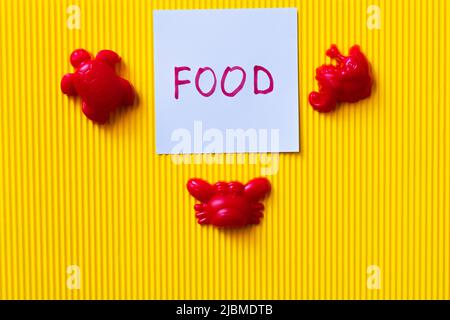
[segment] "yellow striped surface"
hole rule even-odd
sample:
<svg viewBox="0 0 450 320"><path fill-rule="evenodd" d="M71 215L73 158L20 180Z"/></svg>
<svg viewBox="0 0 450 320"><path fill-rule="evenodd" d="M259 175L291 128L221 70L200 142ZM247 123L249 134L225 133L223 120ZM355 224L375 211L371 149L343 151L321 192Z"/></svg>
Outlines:
<svg viewBox="0 0 450 320"><path fill-rule="evenodd" d="M267 1L43 0L0 0L0 298L121 299L375 299L450 299L450 105L449 28L450 2L443 0L338 0ZM271 177L273 192L266 202L265 217L261 225L241 230L226 231L197 225L192 207L195 202L184 189L187 178L201 177L211 181L236 179L245 180L260 175L262 164L192 164L176 165L169 156L155 156L152 9L237 8L242 7L298 7L298 13L301 153L280 155L279 172ZM81 46L94 53L102 49L114 49L124 58L119 73L132 82L139 96L137 105L114 115L110 125L98 126L87 120L81 112L80 101L63 96L58 86L62 75L72 70L68 60L71 50ZM372 98L353 105L344 104L336 112L324 115L313 111L307 102L307 94L317 87L314 77L315 68L327 61L323 53L332 42L345 51L355 43L360 45L371 61L376 82ZM68 5L79 5L81 12L81 29L67 29ZM367 29L367 8L376 4L381 10L381 29ZM80 266L81 288L73 290L67 287L67 266ZM379 267L380 289L367 286L372 265Z"/></svg>

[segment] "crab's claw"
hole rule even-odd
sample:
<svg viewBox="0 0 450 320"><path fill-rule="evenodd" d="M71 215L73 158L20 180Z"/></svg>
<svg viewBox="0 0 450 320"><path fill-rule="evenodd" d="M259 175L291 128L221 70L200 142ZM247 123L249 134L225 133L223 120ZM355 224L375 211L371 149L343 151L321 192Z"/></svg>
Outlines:
<svg viewBox="0 0 450 320"><path fill-rule="evenodd" d="M82 63L90 60L91 58L91 56L89 52L83 49L77 49L73 51L71 55L70 60L71 63L74 68L78 68Z"/></svg>
<svg viewBox="0 0 450 320"><path fill-rule="evenodd" d="M255 178L247 183L244 188L244 192L246 197L252 201L258 201L262 199L271 192L271 185L269 180L265 178Z"/></svg>
<svg viewBox="0 0 450 320"><path fill-rule="evenodd" d="M206 202L212 197L214 193L214 189L212 185L205 181L201 179L195 179L197 178L193 179L190 179L187 183L187 188L189 192L193 197L202 202Z"/></svg>
<svg viewBox="0 0 450 320"><path fill-rule="evenodd" d="M333 59L335 59L339 62L344 60L346 57L340 53L340 52L336 45L333 44L326 52L326 55Z"/></svg>
<svg viewBox="0 0 450 320"><path fill-rule="evenodd" d="M309 97L309 101L313 108L318 111L324 113L332 111L336 108L337 101L335 96L332 92L328 91L323 91L322 89L322 92L317 92L315 91L310 93Z"/></svg>
<svg viewBox="0 0 450 320"><path fill-rule="evenodd" d="M113 67L118 63L122 60L121 59L119 55L115 52L111 50L102 50L96 55L96 59L102 60L103 61L112 67Z"/></svg>
<svg viewBox="0 0 450 320"><path fill-rule="evenodd" d="M63 93L70 96L74 96L77 95L77 92L73 82L73 74L71 74L69 73L64 76L61 81L61 89Z"/></svg>

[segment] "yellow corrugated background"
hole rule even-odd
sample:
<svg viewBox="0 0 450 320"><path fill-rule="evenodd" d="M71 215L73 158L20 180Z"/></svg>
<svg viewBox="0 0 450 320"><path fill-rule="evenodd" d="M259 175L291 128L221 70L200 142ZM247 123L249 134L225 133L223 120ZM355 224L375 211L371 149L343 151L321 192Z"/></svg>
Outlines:
<svg viewBox="0 0 450 320"><path fill-rule="evenodd" d="M450 298L450 133L449 30L450 2L443 0L235 1L67 0L0 0L0 299L20 298L97 299L121 298L196 299L234 298L305 299ZM260 226L244 230L224 231L197 225L192 207L194 203L184 188L187 178L198 176L212 180L248 179L260 174L260 165L175 165L168 156L155 156L152 42L152 9L235 8L241 7L298 7L301 153L281 155L279 173L271 177L274 192L266 202L266 216ZM75 47L83 47L93 52L106 48L116 50L125 60L120 72L133 83L139 95L138 105L113 117L112 125L95 126L82 115L79 101L65 97L59 90L60 76L72 70L67 59ZM314 112L307 102L308 92L316 87L313 70L325 61L324 52L331 42L345 50L354 43L360 44L372 63L376 82L373 97L358 104L344 105L335 112L325 115ZM66 29L66 9L71 3L81 7L81 30ZM366 8L372 4L381 7L381 30L368 30ZM81 290L69 290L66 286L68 264L81 267ZM366 286L368 265L378 265L381 271L381 290L369 290Z"/></svg>

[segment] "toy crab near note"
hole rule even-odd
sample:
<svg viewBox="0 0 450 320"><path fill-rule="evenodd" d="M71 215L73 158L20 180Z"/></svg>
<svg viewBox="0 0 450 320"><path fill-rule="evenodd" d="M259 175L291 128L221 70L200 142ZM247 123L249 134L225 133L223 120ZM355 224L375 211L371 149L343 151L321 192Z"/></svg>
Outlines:
<svg viewBox="0 0 450 320"><path fill-rule="evenodd" d="M201 203L195 205L194 207L199 224L211 224L218 227L241 227L254 224L259 224L263 214L264 206L260 201L270 193L271 187L270 182L265 178L257 178L250 181L245 185L239 182L218 182L213 185L201 179L192 179L188 181L187 188L190 194Z"/></svg>
<svg viewBox="0 0 450 320"><path fill-rule="evenodd" d="M98 123L106 123L111 113L121 106L126 106L134 104L135 95L134 90L130 83L116 74L115 67L121 60L118 54L113 51L107 50L101 50L93 60L90 53L83 49L76 49L71 55L70 60L72 65L75 69L75 73L69 73L64 76L61 81L61 89L64 94L71 96L80 96L82 100L82 112L91 120Z"/></svg>
<svg viewBox="0 0 450 320"><path fill-rule="evenodd" d="M356 45L349 49L349 56L342 55L336 46L332 45L330 49L326 52L327 56L337 61L337 65L322 65L316 69L316 79L319 85L319 92L310 92L309 101L313 108L320 112L329 112L334 110L338 102L356 102L370 96L373 82L369 63L365 55L361 52L360 47Z"/></svg>

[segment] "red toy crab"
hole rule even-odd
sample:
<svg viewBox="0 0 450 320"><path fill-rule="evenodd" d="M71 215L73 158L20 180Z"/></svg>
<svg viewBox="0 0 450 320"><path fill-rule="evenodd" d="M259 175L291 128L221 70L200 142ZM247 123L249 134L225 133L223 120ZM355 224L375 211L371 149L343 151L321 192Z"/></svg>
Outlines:
<svg viewBox="0 0 450 320"><path fill-rule="evenodd" d="M62 78L61 85L61 89L63 93L71 96L79 95L82 100L82 112L90 119L99 123L104 123L108 121L110 113L115 110L120 106L132 105L135 97L134 91L130 83L126 80L116 75L115 66L121 59L116 52L108 50L101 50L93 60L90 55L85 49L76 49L71 55L70 59L72 66L76 69L74 73L67 74Z"/></svg>
<svg viewBox="0 0 450 320"><path fill-rule="evenodd" d="M329 112L335 109L337 102L354 102L366 98L371 95L372 80L369 63L357 44L349 50L349 56L343 56L334 44L326 53L331 58L337 60L337 65L323 65L316 69L316 76L319 86L319 92L311 92L309 96L309 101L315 110L322 112Z"/></svg>
<svg viewBox="0 0 450 320"><path fill-rule="evenodd" d="M212 185L205 181L200 179L192 179L188 181L187 186L189 193L202 203L194 206L199 224L211 224L220 227L240 227L252 224L259 224L260 220L263 215L264 206L260 201L270 192L271 188L270 182L265 178L257 178L250 181L245 185L239 182L218 182Z"/></svg>

